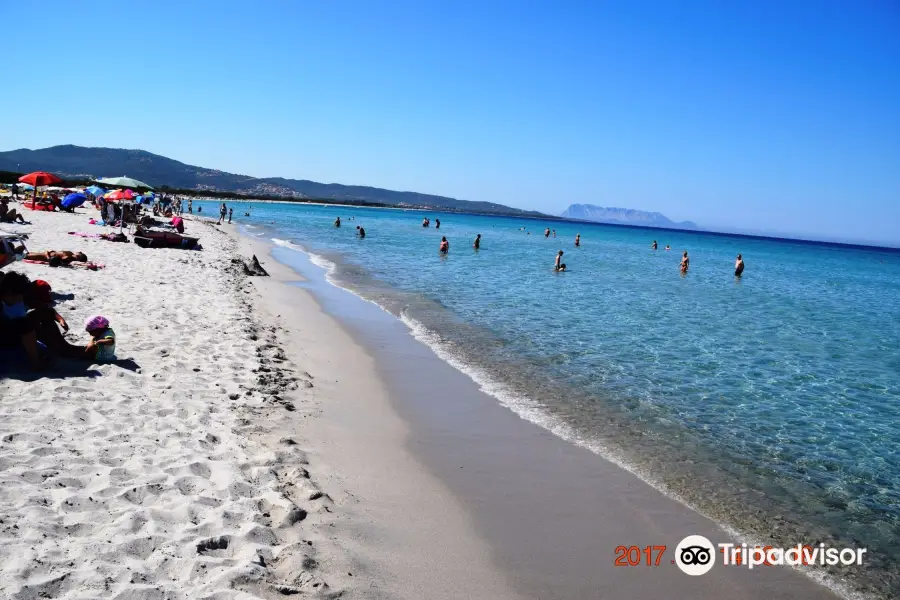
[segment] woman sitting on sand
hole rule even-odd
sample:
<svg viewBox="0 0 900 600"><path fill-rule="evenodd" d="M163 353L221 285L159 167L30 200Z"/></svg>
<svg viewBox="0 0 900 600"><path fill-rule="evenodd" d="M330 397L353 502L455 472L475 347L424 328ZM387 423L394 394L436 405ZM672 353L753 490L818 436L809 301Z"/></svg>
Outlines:
<svg viewBox="0 0 900 600"><path fill-rule="evenodd" d="M14 209L10 209L8 205L8 200L4 199L0 201L0 222L13 223L17 222L20 223L25 223L24 218Z"/></svg>
<svg viewBox="0 0 900 600"><path fill-rule="evenodd" d="M67 322L52 308L52 299L50 285L42 281L30 282L25 275L17 272L0 273L0 347L16 347L21 348L32 367L39 370L45 365L39 352L37 342L42 342L50 351L67 358L86 358L86 347L68 343L58 328L68 329Z"/></svg>

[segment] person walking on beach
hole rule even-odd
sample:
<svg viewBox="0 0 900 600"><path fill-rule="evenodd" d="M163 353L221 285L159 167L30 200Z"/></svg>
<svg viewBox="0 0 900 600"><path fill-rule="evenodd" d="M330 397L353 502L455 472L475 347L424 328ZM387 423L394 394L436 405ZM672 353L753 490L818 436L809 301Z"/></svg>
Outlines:
<svg viewBox="0 0 900 600"><path fill-rule="evenodd" d="M192 200L193 199L189 199L188 204L188 211L191 215L193 213Z"/></svg>
<svg viewBox="0 0 900 600"><path fill-rule="evenodd" d="M442 239L439 248L439 252L443 254L447 254L449 250L449 243L446 238L442 236Z"/></svg>
<svg viewBox="0 0 900 600"><path fill-rule="evenodd" d="M217 220L217 224L221 224L225 219L227 215L227 211L226 204L224 203L223 202L220 208L220 216L218 222Z"/></svg>
<svg viewBox="0 0 900 600"><path fill-rule="evenodd" d="M741 254L738 254L735 264L735 270L734 275L737 277L741 277L744 269L744 263Z"/></svg>
<svg viewBox="0 0 900 600"><path fill-rule="evenodd" d="M231 224L232 222L233 208L229 208L228 215L228 223Z"/></svg>
<svg viewBox="0 0 900 600"><path fill-rule="evenodd" d="M19 199L18 185L15 183L13 183L11 188L11 192L12 196L15 201L18 201Z"/></svg>
<svg viewBox="0 0 900 600"><path fill-rule="evenodd" d="M689 268L689 260L688 253L685 249L680 265L680 270L681 274L686 274Z"/></svg>
<svg viewBox="0 0 900 600"><path fill-rule="evenodd" d="M655 239L652 244L652 248L653 250L657 250L658 247L657 242Z"/></svg>
<svg viewBox="0 0 900 600"><path fill-rule="evenodd" d="M575 244L576 247L580 247L580 233L578 233L577 235L576 233Z"/></svg>
<svg viewBox="0 0 900 600"><path fill-rule="evenodd" d="M564 272L566 269L566 265L561 262L564 252L560 249L556 257L554 267L554 271L559 272Z"/></svg>
<svg viewBox="0 0 900 600"><path fill-rule="evenodd" d="M473 246L475 250L479 250L480 246L481 233L477 234L477 235L475 240Z"/></svg>

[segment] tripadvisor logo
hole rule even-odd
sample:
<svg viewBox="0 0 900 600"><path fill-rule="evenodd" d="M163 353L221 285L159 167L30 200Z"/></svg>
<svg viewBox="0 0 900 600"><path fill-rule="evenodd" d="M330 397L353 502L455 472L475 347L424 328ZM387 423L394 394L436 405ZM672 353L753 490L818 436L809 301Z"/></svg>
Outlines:
<svg viewBox="0 0 900 600"><path fill-rule="evenodd" d="M698 576L705 574L715 565L715 547L712 542L703 536L697 535L690 535L682 540L677 546L675 552L675 563L679 569L687 575Z"/></svg>

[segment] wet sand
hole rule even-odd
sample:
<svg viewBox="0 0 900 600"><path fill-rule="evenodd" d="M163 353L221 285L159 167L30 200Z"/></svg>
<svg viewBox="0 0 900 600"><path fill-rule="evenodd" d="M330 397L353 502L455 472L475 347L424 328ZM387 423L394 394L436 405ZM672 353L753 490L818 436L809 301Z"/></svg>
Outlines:
<svg viewBox="0 0 900 600"><path fill-rule="evenodd" d="M435 548L472 543L472 552L454 553L451 564L438 560L425 578L428 598L463 597L453 577L472 577L476 571L486 580L503 583L505 589L467 591L465 597L496 598L509 594L538 599L604 598L784 598L838 598L834 593L792 568L717 567L702 577L685 576L673 563L676 544L687 535L700 534L715 542L741 542L706 518L649 486L631 473L516 416L477 388L473 381L437 357L427 346L413 339L405 325L376 306L325 282L322 270L291 250L275 248L272 256L289 262L303 277L281 270L281 281L295 289L281 291L286 306L310 296L371 357L372 379L356 394L346 395L349 405L324 405L317 443L335 464L349 495L361 505L381 507L367 512L373 532L395 531L406 515L415 516L407 527L427 527L428 535L413 534L381 545L376 537L363 549L375 580L394 581L394 593L421 587L399 584L404 580L423 581L420 559L438 559ZM659 566L615 566L617 546L667 546ZM432 482L426 507L414 487L416 478ZM465 519L465 529L447 532L447 506L453 503L452 520ZM387 435L382 429L388 409L403 421ZM390 490L370 474L384 470L395 478ZM400 555L384 556L396 551L398 540L404 545ZM397 462L399 446L406 452L402 462ZM426 540L424 548L406 546Z"/></svg>

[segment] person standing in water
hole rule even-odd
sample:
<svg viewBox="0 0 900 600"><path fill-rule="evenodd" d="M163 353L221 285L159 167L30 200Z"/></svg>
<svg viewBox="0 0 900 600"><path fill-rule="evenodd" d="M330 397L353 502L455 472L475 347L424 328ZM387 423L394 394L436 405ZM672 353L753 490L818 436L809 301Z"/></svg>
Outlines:
<svg viewBox="0 0 900 600"><path fill-rule="evenodd" d="M357 232L357 234L360 238L361 239L365 238L366 232L365 234L365 229L360 226L356 226Z"/></svg>
<svg viewBox="0 0 900 600"><path fill-rule="evenodd" d="M566 270L566 266L564 263L560 263L564 253L563 250L559 250L555 260L554 271L559 272L563 272Z"/></svg>
<svg viewBox="0 0 900 600"><path fill-rule="evenodd" d="M189 214L192 214L193 212L193 203L192 199L189 199L188 204L188 210Z"/></svg>
<svg viewBox="0 0 900 600"><path fill-rule="evenodd" d="M658 248L657 242L655 239L652 244L652 248L653 250L657 250Z"/></svg>
<svg viewBox="0 0 900 600"><path fill-rule="evenodd" d="M232 223L233 209L234 208L229 208L228 217L228 223L230 224Z"/></svg>
<svg viewBox="0 0 900 600"><path fill-rule="evenodd" d="M480 248L480 244L481 234L477 234L477 235L473 244L474 249L477 250Z"/></svg>
<svg viewBox="0 0 900 600"><path fill-rule="evenodd" d="M447 254L449 250L449 243L446 238L442 236L442 238L439 249L440 253L445 254Z"/></svg>
<svg viewBox="0 0 900 600"><path fill-rule="evenodd" d="M341 221L339 215L334 222L334 227L336 228L340 228L341 226Z"/></svg>
<svg viewBox="0 0 900 600"><path fill-rule="evenodd" d="M734 275L737 277L741 277L744 269L744 263L741 254L738 254L735 264L735 270Z"/></svg>
<svg viewBox="0 0 900 600"><path fill-rule="evenodd" d="M552 233L553 238L556 238L557 237L555 229L554 230L553 228Z"/></svg>
<svg viewBox="0 0 900 600"><path fill-rule="evenodd" d="M545 238L549 238L551 229L549 227L545 229L545 234L544 232Z"/></svg>
<svg viewBox="0 0 900 600"><path fill-rule="evenodd" d="M437 219L436 217L435 221L436 229L439 229L440 227L440 219Z"/></svg>
<svg viewBox="0 0 900 600"><path fill-rule="evenodd" d="M220 208L220 216L218 222L217 220L217 224L221 224L225 219L227 215L227 211L226 204L224 203L223 202Z"/></svg>
<svg viewBox="0 0 900 600"><path fill-rule="evenodd" d="M680 270L681 274L686 274L689 268L689 260L688 253L685 249L680 265Z"/></svg>
<svg viewBox="0 0 900 600"><path fill-rule="evenodd" d="M577 235L576 233L575 244L576 247L580 247L580 233L578 233Z"/></svg>

